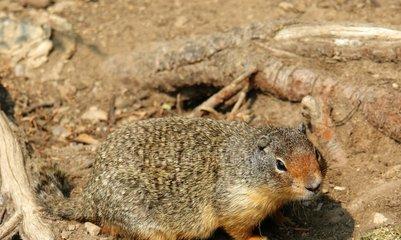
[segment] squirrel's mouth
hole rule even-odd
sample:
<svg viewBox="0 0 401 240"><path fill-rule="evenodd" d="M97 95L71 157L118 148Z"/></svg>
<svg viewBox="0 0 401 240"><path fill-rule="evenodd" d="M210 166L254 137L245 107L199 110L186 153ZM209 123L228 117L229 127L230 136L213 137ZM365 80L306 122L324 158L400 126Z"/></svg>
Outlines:
<svg viewBox="0 0 401 240"><path fill-rule="evenodd" d="M320 195L320 191L318 190L311 191L303 187L298 186L294 186L293 188L295 200L310 200L314 199Z"/></svg>

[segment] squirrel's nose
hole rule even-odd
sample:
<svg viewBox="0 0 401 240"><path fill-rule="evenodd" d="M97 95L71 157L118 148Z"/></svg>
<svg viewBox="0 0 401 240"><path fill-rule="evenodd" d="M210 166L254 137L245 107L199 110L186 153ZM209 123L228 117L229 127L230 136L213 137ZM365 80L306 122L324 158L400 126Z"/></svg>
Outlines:
<svg viewBox="0 0 401 240"><path fill-rule="evenodd" d="M312 182L305 186L305 187L307 190L315 193L318 192L321 184L321 180L317 180L313 182Z"/></svg>

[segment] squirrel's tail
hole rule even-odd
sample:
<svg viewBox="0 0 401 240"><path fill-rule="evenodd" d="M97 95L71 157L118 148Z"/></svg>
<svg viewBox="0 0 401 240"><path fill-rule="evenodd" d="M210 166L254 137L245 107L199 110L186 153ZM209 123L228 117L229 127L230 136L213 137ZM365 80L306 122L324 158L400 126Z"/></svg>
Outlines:
<svg viewBox="0 0 401 240"><path fill-rule="evenodd" d="M70 198L69 195L71 191L71 186L68 181L66 174L53 165L54 166L49 166L41 167L35 180L35 184L34 186L38 203L49 213L54 216L57 216L71 220L92 220L94 217L90 207L83 194L79 196Z"/></svg>

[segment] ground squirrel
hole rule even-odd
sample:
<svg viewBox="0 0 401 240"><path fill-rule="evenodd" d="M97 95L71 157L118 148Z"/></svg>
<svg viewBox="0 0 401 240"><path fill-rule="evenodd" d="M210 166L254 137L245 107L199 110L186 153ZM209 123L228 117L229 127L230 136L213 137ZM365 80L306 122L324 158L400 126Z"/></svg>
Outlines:
<svg viewBox="0 0 401 240"><path fill-rule="evenodd" d="M79 197L69 198L60 193L64 184L57 183L57 193L49 191L49 180L53 181L60 180L60 176L47 174L48 178L37 186L39 200L50 213L69 219L91 221L104 225L116 226L128 235L137 239L165 240L180 239L207 238L220 226L236 240L263 239L252 235L252 230L268 215L275 212L281 205L294 200L309 199L317 193L322 180L322 165L313 146L302 129L294 128L260 127L256 128L240 122L217 121L203 118L174 118L152 119L129 123L110 134L104 143L99 147L90 180Z"/></svg>

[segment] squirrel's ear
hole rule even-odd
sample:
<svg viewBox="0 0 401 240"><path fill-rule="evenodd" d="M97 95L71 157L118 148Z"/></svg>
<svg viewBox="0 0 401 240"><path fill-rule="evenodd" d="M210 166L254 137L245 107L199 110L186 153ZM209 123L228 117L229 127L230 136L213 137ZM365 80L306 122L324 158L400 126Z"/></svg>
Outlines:
<svg viewBox="0 0 401 240"><path fill-rule="evenodd" d="M306 130L307 126L306 127L305 123L301 123L298 127L298 129L301 133L306 134Z"/></svg>
<svg viewBox="0 0 401 240"><path fill-rule="evenodd" d="M258 139L257 144L258 148L262 150L266 147L268 146L271 141L268 137L269 136L262 136Z"/></svg>

